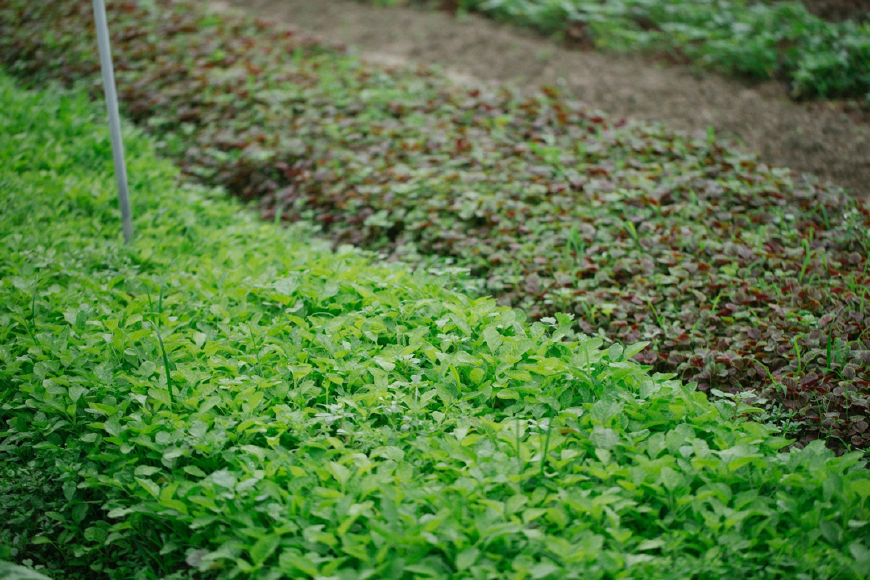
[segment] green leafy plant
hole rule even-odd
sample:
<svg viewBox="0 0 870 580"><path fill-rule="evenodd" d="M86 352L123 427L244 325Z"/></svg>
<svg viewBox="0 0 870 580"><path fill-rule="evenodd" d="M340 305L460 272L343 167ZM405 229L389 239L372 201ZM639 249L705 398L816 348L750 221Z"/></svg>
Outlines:
<svg viewBox="0 0 870 580"><path fill-rule="evenodd" d="M457 282L378 262L346 247L335 253L303 227L284 230L260 222L218 192L179 183L172 165L155 157L148 139L126 126L138 239L127 248L122 241L102 108L70 93L25 93L0 76L0 129L16 138L0 141L0 224L5 250L0 255L0 552L18 561L35 560L54 578L451 578L520 576L538 578L693 577L865 577L870 566L870 478L859 451L838 457L819 441L788 453L774 428L744 419L754 408L728 392L711 401L694 386L632 362L647 344L612 344L575 332L571 316L560 313L531 324L521 312L448 289ZM158 357L172 376L173 402L156 373ZM150 290L164 287L162 306L155 310Z"/></svg>
<svg viewBox="0 0 870 580"><path fill-rule="evenodd" d="M697 382L701 391L744 392L796 413L801 446L823 436L835 448L866 448L870 442L866 419L870 410L870 317L865 316L870 278L870 212L841 191L764 164L710 137L689 140L654 124L626 124L566 99L550 88L531 96L500 89L456 87L427 70L389 70L360 61L295 32L244 19L215 17L198 4L120 2L108 4L124 112L159 138L162 153L173 158L188 175L258 203L267 221L315 223L337 248L349 242L425 270L459 268L474 275L456 283L485 292L539 320L563 311L575 314L574 330L622 343L651 342L634 360ZM86 83L99 99L99 67L87 29L93 17L87 4L63 0L49 5L13 0L0 7L0 59L20 78L40 83L53 78ZM168 288L160 278L142 291L153 297L162 333ZM826 342L832 334L844 344L842 368L832 370L825 359ZM163 356L135 341L146 363Z"/></svg>

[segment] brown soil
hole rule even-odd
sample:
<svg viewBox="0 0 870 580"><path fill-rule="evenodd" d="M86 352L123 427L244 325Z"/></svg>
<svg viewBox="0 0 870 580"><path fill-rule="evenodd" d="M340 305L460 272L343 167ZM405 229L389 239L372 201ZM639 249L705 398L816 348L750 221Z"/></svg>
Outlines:
<svg viewBox="0 0 870 580"><path fill-rule="evenodd" d="M473 15L456 18L445 13L407 8L376 8L348 0L209 0L216 9L238 8L261 17L278 20L359 49L363 56L393 64L413 61L439 65L458 80L499 81L522 88L535 88L543 84L557 85L592 106L622 117L664 122L671 127L688 132L704 132L712 125L718 134L735 137L772 165L788 167L852 189L855 194L870 201L870 124L858 122L833 103L796 103L788 99L786 88L775 82L751 83L710 74L698 75L686 66L666 65L638 56L617 55L567 49L532 34Z"/></svg>

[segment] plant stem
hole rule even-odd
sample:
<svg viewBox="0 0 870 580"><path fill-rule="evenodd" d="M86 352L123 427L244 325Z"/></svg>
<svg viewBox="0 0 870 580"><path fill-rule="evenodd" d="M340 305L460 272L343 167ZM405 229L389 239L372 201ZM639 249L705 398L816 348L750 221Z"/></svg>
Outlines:
<svg viewBox="0 0 870 580"><path fill-rule="evenodd" d="M172 385L170 362L163 343L162 338L156 325L152 321L152 325L156 334L161 351L164 364L165 372L170 403L170 410L174 410L174 399Z"/></svg>

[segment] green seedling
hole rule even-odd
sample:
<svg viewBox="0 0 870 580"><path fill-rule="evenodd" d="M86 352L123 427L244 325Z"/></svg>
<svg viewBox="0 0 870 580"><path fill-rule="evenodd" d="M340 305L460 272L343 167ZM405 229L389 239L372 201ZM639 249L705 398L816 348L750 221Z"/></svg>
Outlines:
<svg viewBox="0 0 870 580"><path fill-rule="evenodd" d="M802 265L799 274L798 281L801 285L808 267L810 266L815 255L815 253L810 247L809 242L806 238L802 239L802 244L805 253Z"/></svg>
<svg viewBox="0 0 870 580"><path fill-rule="evenodd" d="M644 251L644 249L640 242L639 236L633 223L627 220L620 220L623 228L635 245L640 251Z"/></svg>
<svg viewBox="0 0 870 580"><path fill-rule="evenodd" d="M804 372L800 347L798 343L798 337L794 337L792 340L796 356L797 370L798 375L803 375Z"/></svg>
<svg viewBox="0 0 870 580"><path fill-rule="evenodd" d="M549 450L549 446L554 417L554 410L551 405L548 418L548 422L546 435L543 447L541 451L541 459L540 478L543 479L545 475L545 469L547 461L547 457Z"/></svg>
<svg viewBox="0 0 870 580"><path fill-rule="evenodd" d="M515 449L517 460L517 474L521 476L524 470L523 461L521 451L521 430L520 426L521 424L519 419L515 419Z"/></svg>
<svg viewBox="0 0 870 580"><path fill-rule="evenodd" d="M172 368L158 328L156 324L151 323L159 345L164 366L167 386L167 391L169 396L170 410L174 410L174 406L173 384L171 376L171 372Z"/></svg>
<svg viewBox="0 0 870 580"><path fill-rule="evenodd" d="M32 339L37 346L41 346L39 341L35 333L36 325L36 318L37 300L39 280L38 276L33 287L31 299L29 321L25 325Z"/></svg>

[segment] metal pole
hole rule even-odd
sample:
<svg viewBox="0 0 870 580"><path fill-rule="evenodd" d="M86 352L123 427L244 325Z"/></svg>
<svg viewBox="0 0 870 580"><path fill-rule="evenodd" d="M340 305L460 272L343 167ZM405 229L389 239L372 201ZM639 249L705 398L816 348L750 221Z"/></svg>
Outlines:
<svg viewBox="0 0 870 580"><path fill-rule="evenodd" d="M102 78L109 121L114 163L125 242L129 244L133 234L132 219L130 204L124 151L121 130L117 96L110 45L105 5L104 0L93 0L93 4L102 73Z"/></svg>

